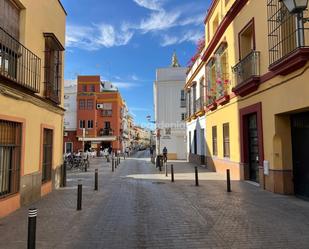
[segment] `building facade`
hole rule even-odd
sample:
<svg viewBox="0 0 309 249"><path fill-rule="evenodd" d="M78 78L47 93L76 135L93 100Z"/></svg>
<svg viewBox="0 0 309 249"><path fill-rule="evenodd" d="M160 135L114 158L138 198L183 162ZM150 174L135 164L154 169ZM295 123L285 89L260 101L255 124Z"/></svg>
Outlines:
<svg viewBox="0 0 309 249"><path fill-rule="evenodd" d="M205 47L200 55L205 64L206 94L206 123L207 165L217 171L223 172L227 169L231 170L233 178L251 181L258 185L262 188L276 193L287 194L295 194L305 198L309 198L309 174L306 149L309 141L308 132L309 109L308 86L305 82L308 78L309 42L308 24L299 19L296 15L290 14L282 1L276 0L259 1L255 0L214 0L205 19ZM193 83L189 78L186 85L187 90Z"/></svg>
<svg viewBox="0 0 309 249"><path fill-rule="evenodd" d="M202 165L206 165L206 123L205 106L206 102L205 73L205 63L201 60L200 51L197 51L197 55L198 57L187 73L187 77L186 81L188 86L185 90L186 97L187 111L186 127L187 145L187 149L188 161L197 164Z"/></svg>
<svg viewBox="0 0 309 249"><path fill-rule="evenodd" d="M63 123L64 110L63 105L63 53L65 45L65 33L66 13L59 0L34 1L26 0L0 0L0 125L0 217L7 215L21 206L34 202L60 185L61 178Z"/></svg>
<svg viewBox="0 0 309 249"><path fill-rule="evenodd" d="M77 89L76 102L77 106L76 115L76 122L77 126L76 131L70 132L68 130L64 140L65 144L73 143L74 152L81 150L87 150L91 149L96 150L99 156L100 150L111 147L114 151L122 151L124 139L123 130L123 122L124 102L118 89L109 82L102 82L99 76L78 76L77 81ZM67 120L70 120L70 112L66 112Z"/></svg>
<svg viewBox="0 0 309 249"><path fill-rule="evenodd" d="M154 98L155 118L157 135L156 148L156 153L158 154L162 153L162 150L165 146L168 150L168 159L186 159L186 147L185 143L186 131L185 125L186 107L185 96L183 88L186 80L186 74L187 68L179 66L176 55L174 53L171 67L157 69L156 74L156 80L154 83Z"/></svg>

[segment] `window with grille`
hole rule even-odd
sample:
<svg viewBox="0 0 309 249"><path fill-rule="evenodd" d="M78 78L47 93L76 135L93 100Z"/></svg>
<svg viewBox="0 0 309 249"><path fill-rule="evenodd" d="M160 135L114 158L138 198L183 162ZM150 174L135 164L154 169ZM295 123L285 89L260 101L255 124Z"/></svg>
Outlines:
<svg viewBox="0 0 309 249"><path fill-rule="evenodd" d="M12 122L4 120L0 120L0 198L8 195L16 193L19 191L20 173L21 153L22 131L22 126L20 123Z"/></svg>
<svg viewBox="0 0 309 249"><path fill-rule="evenodd" d="M54 34L50 33L44 33L45 41L45 62L44 66L45 70L45 93L46 97L55 103L60 105L61 95L62 70L62 53L64 49L60 43L57 39Z"/></svg>
<svg viewBox="0 0 309 249"><path fill-rule="evenodd" d="M300 47L297 43L297 33L308 29L308 27L298 30L296 23L296 16L289 13L289 12L283 3L278 0L267 0L268 27L268 36L269 52L269 56L270 64L274 63L290 53L298 47Z"/></svg>
<svg viewBox="0 0 309 249"><path fill-rule="evenodd" d="M218 155L217 144L217 128L218 127L214 126L212 128L212 142L213 152L213 156L217 156Z"/></svg>
<svg viewBox="0 0 309 249"><path fill-rule="evenodd" d="M83 84L82 87L82 92L87 92L87 85Z"/></svg>
<svg viewBox="0 0 309 249"><path fill-rule="evenodd" d="M84 110L85 108L85 100L79 100L79 108L80 110Z"/></svg>
<svg viewBox="0 0 309 249"><path fill-rule="evenodd" d="M90 85L89 88L90 88L89 91L91 92L95 92L95 85Z"/></svg>
<svg viewBox="0 0 309 249"><path fill-rule="evenodd" d="M44 128L43 133L43 152L42 171L42 181L43 183L51 180L52 167L53 147L53 130Z"/></svg>
<svg viewBox="0 0 309 249"><path fill-rule="evenodd" d="M230 142L229 127L229 123L225 123L224 125L223 123L223 151L224 157L230 157Z"/></svg>
<svg viewBox="0 0 309 249"><path fill-rule="evenodd" d="M92 110L94 106L94 104L93 100L89 100L88 98L87 103L87 108L88 110Z"/></svg>

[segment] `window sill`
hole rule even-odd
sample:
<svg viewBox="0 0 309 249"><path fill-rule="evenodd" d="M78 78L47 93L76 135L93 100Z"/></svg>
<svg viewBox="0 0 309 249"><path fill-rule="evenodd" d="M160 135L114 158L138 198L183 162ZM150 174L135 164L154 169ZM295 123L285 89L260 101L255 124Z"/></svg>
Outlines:
<svg viewBox="0 0 309 249"><path fill-rule="evenodd" d="M229 95L225 95L223 96L218 99L217 99L216 103L219 105L224 105L228 103L230 99L230 96Z"/></svg>
<svg viewBox="0 0 309 249"><path fill-rule="evenodd" d="M233 88L232 91L236 94L234 95L239 96L243 97L257 90L260 84L260 77L258 76L251 76L250 78L244 81Z"/></svg>
<svg viewBox="0 0 309 249"><path fill-rule="evenodd" d="M217 104L218 103L214 102L212 103L208 105L207 104L207 109L212 111L216 109L217 109Z"/></svg>
<svg viewBox="0 0 309 249"><path fill-rule="evenodd" d="M309 59L309 47L303 47L301 48L297 48L289 54L269 66L269 70L274 72L275 74L284 76L289 74L299 69L305 65Z"/></svg>

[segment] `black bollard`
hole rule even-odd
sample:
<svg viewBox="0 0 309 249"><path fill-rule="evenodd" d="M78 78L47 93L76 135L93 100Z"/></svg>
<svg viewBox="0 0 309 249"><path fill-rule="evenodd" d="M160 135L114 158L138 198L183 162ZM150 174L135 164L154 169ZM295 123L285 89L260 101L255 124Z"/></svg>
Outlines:
<svg viewBox="0 0 309 249"><path fill-rule="evenodd" d="M119 165L121 162L121 157L119 156L118 160L119 158Z"/></svg>
<svg viewBox="0 0 309 249"><path fill-rule="evenodd" d="M166 162L165 165L165 176L168 177L168 167Z"/></svg>
<svg viewBox="0 0 309 249"><path fill-rule="evenodd" d="M80 210L82 210L82 184L81 180L78 180L78 184L77 199L77 208L78 212Z"/></svg>
<svg viewBox="0 0 309 249"><path fill-rule="evenodd" d="M231 192L231 186L230 175L230 171L228 168L226 172L227 172L227 192Z"/></svg>
<svg viewBox="0 0 309 249"><path fill-rule="evenodd" d="M115 161L115 170L117 168L118 164L118 158L116 156Z"/></svg>
<svg viewBox="0 0 309 249"><path fill-rule="evenodd" d="M199 167L195 166L195 186L199 186L198 173L198 168Z"/></svg>
<svg viewBox="0 0 309 249"><path fill-rule="evenodd" d="M95 181L94 190L97 191L98 189L98 169L95 169Z"/></svg>
<svg viewBox="0 0 309 249"><path fill-rule="evenodd" d="M112 172L114 172L115 164L114 157L112 157Z"/></svg>
<svg viewBox="0 0 309 249"><path fill-rule="evenodd" d="M62 187L66 187L66 163L64 163L63 166L63 176L62 181L63 179L62 183Z"/></svg>
<svg viewBox="0 0 309 249"><path fill-rule="evenodd" d="M173 164L171 164L171 182L174 182L174 171Z"/></svg>
<svg viewBox="0 0 309 249"><path fill-rule="evenodd" d="M37 209L35 208L30 208L28 211L28 238L27 249L35 249L36 243L36 225L37 213Z"/></svg>

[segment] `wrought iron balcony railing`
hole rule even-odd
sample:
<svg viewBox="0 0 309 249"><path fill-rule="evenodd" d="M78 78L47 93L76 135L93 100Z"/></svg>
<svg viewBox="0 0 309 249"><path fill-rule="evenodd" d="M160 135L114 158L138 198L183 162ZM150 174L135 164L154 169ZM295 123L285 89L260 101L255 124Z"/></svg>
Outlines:
<svg viewBox="0 0 309 249"><path fill-rule="evenodd" d="M259 77L260 75L260 52L257 51L253 51L250 53L243 59L237 64L233 67L233 73L235 73L236 79L236 86L246 82L247 81L252 78Z"/></svg>
<svg viewBox="0 0 309 249"><path fill-rule="evenodd" d="M205 105L204 97L201 97L196 100L195 101L195 112L204 110L204 103Z"/></svg>
<svg viewBox="0 0 309 249"><path fill-rule="evenodd" d="M0 26L0 76L11 82L21 86L30 90L37 93L40 92L40 78L41 62L40 58L30 51L3 29Z"/></svg>
<svg viewBox="0 0 309 249"><path fill-rule="evenodd" d="M113 130L112 129L104 128L105 129L100 129L99 134L99 136L112 136L113 134Z"/></svg>

